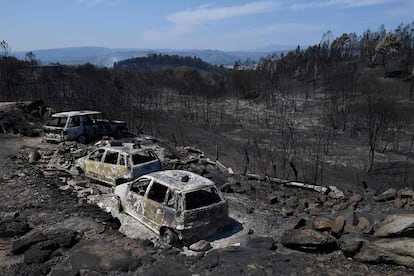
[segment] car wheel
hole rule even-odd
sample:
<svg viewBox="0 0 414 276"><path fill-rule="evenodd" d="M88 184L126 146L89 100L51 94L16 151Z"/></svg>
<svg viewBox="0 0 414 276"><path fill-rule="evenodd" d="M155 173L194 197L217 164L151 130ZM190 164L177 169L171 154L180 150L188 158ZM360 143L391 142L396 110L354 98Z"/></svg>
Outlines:
<svg viewBox="0 0 414 276"><path fill-rule="evenodd" d="M82 144L86 144L87 142L87 137L84 135L80 135L78 138L78 142Z"/></svg>
<svg viewBox="0 0 414 276"><path fill-rule="evenodd" d="M168 245L175 246L178 242L179 240L177 235L175 232L168 228L166 228L163 232L161 236L161 238L162 242Z"/></svg>

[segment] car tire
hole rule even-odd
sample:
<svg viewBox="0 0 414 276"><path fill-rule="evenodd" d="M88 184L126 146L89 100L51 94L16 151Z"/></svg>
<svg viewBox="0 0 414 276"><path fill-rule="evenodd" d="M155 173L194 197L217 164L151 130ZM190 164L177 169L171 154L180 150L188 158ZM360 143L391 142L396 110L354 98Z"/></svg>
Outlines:
<svg viewBox="0 0 414 276"><path fill-rule="evenodd" d="M172 230L168 228L166 228L161 235L161 239L163 243L167 245L174 246L178 244L179 239L176 233Z"/></svg>

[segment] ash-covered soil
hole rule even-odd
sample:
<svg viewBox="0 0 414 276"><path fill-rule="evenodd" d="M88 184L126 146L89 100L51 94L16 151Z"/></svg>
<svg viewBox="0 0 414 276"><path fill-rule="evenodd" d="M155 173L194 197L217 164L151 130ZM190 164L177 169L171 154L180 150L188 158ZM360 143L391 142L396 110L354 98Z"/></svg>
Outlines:
<svg viewBox="0 0 414 276"><path fill-rule="evenodd" d="M230 174L215 166L195 148L176 148L150 137L129 138L137 142L152 144L162 159L165 168L175 168L191 170L214 180L224 193L228 201L231 220L227 228L203 243L211 245L212 249L163 247L157 236L126 215L117 213L113 208L114 198L109 188L89 181L72 170L74 158L87 152L88 147L74 143L52 145L42 142L41 137L33 138L12 134L0 134L0 182L2 194L0 202L0 270L2 275L227 275L235 274L252 275L409 275L414 273L414 235L413 227L414 193L411 188L379 191L357 186L352 190L330 189L319 192L313 187L299 187L254 175L243 176Z"/></svg>

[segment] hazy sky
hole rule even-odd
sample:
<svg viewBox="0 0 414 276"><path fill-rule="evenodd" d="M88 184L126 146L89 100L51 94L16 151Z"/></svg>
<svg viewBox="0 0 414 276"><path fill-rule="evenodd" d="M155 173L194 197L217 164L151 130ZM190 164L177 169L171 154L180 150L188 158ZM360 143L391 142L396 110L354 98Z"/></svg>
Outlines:
<svg viewBox="0 0 414 276"><path fill-rule="evenodd" d="M253 49L273 44L298 45L312 45L320 42L322 35L330 29L336 37L345 32L355 32L359 35L368 28L375 31L383 23L387 30L393 30L401 23L408 24L414 20L414 0L275 0L263 1L241 0L153 0L149 1L137 0L0 0L0 40L5 40L11 47L12 51L19 51L78 46L101 46L115 48L156 48L237 50Z"/></svg>

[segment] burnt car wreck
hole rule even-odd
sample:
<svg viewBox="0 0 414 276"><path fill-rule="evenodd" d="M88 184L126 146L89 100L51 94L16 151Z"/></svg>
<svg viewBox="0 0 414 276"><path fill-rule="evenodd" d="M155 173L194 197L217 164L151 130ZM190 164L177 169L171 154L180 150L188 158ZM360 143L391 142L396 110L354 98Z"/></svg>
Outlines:
<svg viewBox="0 0 414 276"><path fill-rule="evenodd" d="M161 162L156 154L152 149L136 147L133 143L117 143L99 147L84 157L77 160L76 164L79 169L84 171L86 177L115 186L132 180L145 174L161 170Z"/></svg>
<svg viewBox="0 0 414 276"><path fill-rule="evenodd" d="M133 181L119 185L115 189L115 194L119 197L122 210L145 225L154 232L160 235L162 241L171 245L176 245L181 242L185 244L190 244L199 240L210 237L218 230L224 227L228 222L228 206L226 201L220 191L216 187L214 182L201 176L187 171L179 170L168 170L166 171L159 171L145 175Z"/></svg>
<svg viewBox="0 0 414 276"><path fill-rule="evenodd" d="M72 111L56 113L52 115L44 127L45 140L49 142L59 142L75 140L83 144L88 143L103 136L111 136L117 138L123 137L127 131L126 123L123 121L114 121L107 118L100 111L92 111L83 110L79 111Z"/></svg>

